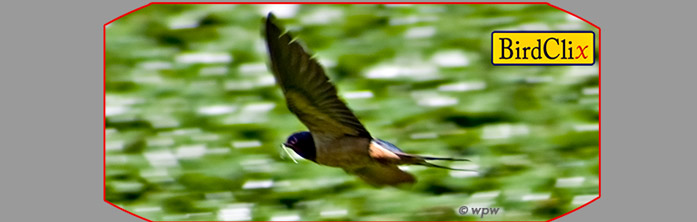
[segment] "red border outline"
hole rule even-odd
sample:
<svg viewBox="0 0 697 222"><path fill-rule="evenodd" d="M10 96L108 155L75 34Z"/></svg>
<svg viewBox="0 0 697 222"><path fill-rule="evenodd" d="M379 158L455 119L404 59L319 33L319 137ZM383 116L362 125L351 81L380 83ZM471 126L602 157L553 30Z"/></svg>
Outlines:
<svg viewBox="0 0 697 222"><path fill-rule="evenodd" d="M128 211L110 202L106 198L106 29L108 25L121 18L151 5L168 4L545 4L575 17L585 22L598 29L598 52L597 56L598 70L598 137L598 196L586 203L568 212L548 220L547 222L553 221L557 219L572 213L596 201L602 196L601 169L601 78L601 28L593 23L573 13L547 2L152 2L132 10L111 20L103 25L103 75L104 79L103 86L103 115L104 113L103 131L103 201L110 205L115 207L138 218L148 221L153 221Z"/></svg>

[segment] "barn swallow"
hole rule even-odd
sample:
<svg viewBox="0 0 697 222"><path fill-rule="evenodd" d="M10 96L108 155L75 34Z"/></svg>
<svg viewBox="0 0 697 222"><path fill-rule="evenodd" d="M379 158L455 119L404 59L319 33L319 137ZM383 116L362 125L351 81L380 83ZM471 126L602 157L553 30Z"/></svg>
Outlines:
<svg viewBox="0 0 697 222"><path fill-rule="evenodd" d="M285 97L288 109L310 130L292 134L283 145L291 149L300 156L321 165L343 168L347 173L356 175L369 184L375 186L407 184L413 184L416 180L414 176L399 169L397 165L421 165L456 170L461 170L433 164L426 160L469 161L464 159L433 157L410 154L404 152L394 145L384 140L373 138L356 116L338 96L335 86L331 83L320 64L306 52L304 48L277 24L273 15L269 13L265 23L265 36L271 63L270 68Z"/></svg>

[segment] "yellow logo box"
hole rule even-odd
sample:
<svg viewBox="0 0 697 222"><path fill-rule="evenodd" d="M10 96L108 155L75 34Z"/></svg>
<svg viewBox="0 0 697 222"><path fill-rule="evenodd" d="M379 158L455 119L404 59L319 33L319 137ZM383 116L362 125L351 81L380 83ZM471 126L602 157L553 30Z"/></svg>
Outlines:
<svg viewBox="0 0 697 222"><path fill-rule="evenodd" d="M494 31L492 34L492 65L512 65L516 66L523 65L593 65L595 62L595 33L591 31Z"/></svg>

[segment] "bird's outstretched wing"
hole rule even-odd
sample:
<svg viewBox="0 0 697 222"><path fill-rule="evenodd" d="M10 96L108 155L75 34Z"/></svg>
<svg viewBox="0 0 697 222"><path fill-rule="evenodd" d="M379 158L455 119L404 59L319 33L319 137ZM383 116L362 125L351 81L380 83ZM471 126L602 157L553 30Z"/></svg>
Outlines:
<svg viewBox="0 0 697 222"><path fill-rule="evenodd" d="M339 137L345 135L365 137L371 138L369 133L343 101L338 98L336 88L329 80L320 64L307 53L299 43L293 40L289 33L283 33L282 27L274 23L276 18L270 13L266 20L265 30L267 45L271 61L271 68L277 82L283 91L288 107L313 134L320 134Z"/></svg>

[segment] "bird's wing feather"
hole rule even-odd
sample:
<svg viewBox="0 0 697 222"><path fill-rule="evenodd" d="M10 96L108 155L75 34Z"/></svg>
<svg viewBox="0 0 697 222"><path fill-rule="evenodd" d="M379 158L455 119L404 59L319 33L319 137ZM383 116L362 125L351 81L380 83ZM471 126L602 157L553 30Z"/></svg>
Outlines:
<svg viewBox="0 0 697 222"><path fill-rule="evenodd" d="M337 90L329 80L320 64L307 53L298 42L294 41L289 33L283 33L282 28L275 24L273 15L269 14L266 23L266 39L271 61L271 68L277 82L282 88L288 107L312 133L334 136L342 136L346 135L366 137L370 138L370 135L354 114L337 95Z"/></svg>
<svg viewBox="0 0 697 222"><path fill-rule="evenodd" d="M399 169L396 165L379 164L365 167L357 170L352 173L356 175L367 183L376 186L385 186L383 185L395 186L403 184L412 184L416 182L416 178L412 175Z"/></svg>

